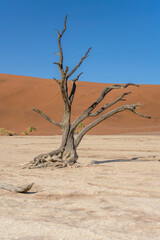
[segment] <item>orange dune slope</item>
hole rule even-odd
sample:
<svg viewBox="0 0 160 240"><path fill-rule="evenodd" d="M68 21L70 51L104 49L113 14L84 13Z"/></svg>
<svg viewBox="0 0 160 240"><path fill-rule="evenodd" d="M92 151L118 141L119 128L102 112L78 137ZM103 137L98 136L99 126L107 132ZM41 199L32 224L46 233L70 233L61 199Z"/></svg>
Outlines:
<svg viewBox="0 0 160 240"><path fill-rule="evenodd" d="M47 121L38 114L32 111L32 107L37 108L56 121L62 121L63 105L58 84L54 80L20 76L5 74L0 74L0 128L4 128L15 132L19 135L29 127L32 126L38 130L32 135L56 135L61 133L59 128L58 128ZM152 119L141 118L129 111L119 113L108 119L102 122L93 129L88 132L88 134L108 134L131 133L145 133L160 134L160 85L142 85L139 87L129 87L126 89L114 90L107 95L100 106L112 101L125 92L132 92L132 94L126 96L126 102L121 102L115 105L114 108L124 104L142 103L144 105L138 111L141 113L151 116ZM103 88L111 84L106 84L86 82L79 82L77 84L77 90L72 109L72 121L76 118L98 98ZM88 118L83 122L85 126L94 119L92 118ZM113 108L107 110L109 111Z"/></svg>

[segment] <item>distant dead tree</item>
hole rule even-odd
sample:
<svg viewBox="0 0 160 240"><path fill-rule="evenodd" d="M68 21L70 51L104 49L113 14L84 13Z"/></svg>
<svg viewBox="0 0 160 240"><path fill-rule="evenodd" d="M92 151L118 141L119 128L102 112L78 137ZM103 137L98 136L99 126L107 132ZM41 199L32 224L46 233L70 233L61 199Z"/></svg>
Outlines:
<svg viewBox="0 0 160 240"><path fill-rule="evenodd" d="M65 18L63 31L60 33L57 29L56 31L58 35L58 39L59 53L54 53L59 56L59 62L53 62L58 66L61 77L60 80L53 78L59 86L64 105L63 115L63 119L60 123L53 120L41 111L39 109L33 108L33 110L39 114L44 118L61 129L62 133L62 139L60 147L58 149L45 154L42 154L34 158L34 160L29 163L29 168L43 167L47 166L62 167L66 167L72 165L76 163L78 158L77 149L84 135L91 129L101 122L110 117L122 111L129 110L134 113L141 117L150 118L150 117L137 112L136 108L140 106L140 103L129 105L124 105L104 114L105 115L99 115L105 110L109 108L118 102L124 100L125 96L132 92L128 92L124 93L119 97L113 101L106 104L97 111L93 112L93 111L105 97L108 93L116 89L126 88L129 86L139 86L131 83L124 85L115 84L117 85L108 86L103 90L97 100L90 106L76 119L71 124L71 108L76 90L76 83L83 72L79 73L75 79L70 79L73 74L75 73L82 63L89 55L91 48L89 48L85 54L80 60L78 64L70 71L67 65L64 69L63 60L63 52L61 42L62 37L66 30L66 26L67 16ZM98 116L100 116L94 120L90 124L83 128L81 132L77 135L74 134L77 127L82 121L89 117L93 118ZM68 90L68 81L71 81L72 85L71 91Z"/></svg>

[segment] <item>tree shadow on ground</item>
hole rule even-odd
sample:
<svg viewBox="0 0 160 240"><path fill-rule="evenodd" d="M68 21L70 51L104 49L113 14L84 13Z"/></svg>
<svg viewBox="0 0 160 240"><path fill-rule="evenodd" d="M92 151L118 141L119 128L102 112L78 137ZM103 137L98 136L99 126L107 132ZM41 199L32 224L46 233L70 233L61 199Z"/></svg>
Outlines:
<svg viewBox="0 0 160 240"><path fill-rule="evenodd" d="M36 194L38 192L25 192L22 194Z"/></svg>
<svg viewBox="0 0 160 240"><path fill-rule="evenodd" d="M129 159L115 159L111 160L97 161L92 161L91 164L100 164L107 163L122 162L134 162L132 161L140 162L144 162L153 161L153 160L155 157L156 156L147 156L150 158L152 157L153 158L153 159L146 159L147 157L136 157Z"/></svg>

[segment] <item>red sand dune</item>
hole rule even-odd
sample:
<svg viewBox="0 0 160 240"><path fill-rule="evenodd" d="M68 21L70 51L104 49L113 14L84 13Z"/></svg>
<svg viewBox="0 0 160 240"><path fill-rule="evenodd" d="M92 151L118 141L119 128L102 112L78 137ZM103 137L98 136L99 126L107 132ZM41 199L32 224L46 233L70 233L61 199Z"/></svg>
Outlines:
<svg viewBox="0 0 160 240"><path fill-rule="evenodd" d="M53 80L47 79L20 76L4 74L0 74L0 128L5 128L20 134L27 128L31 126L35 127L38 130L33 135L52 135L61 134L60 129L50 123L44 119L38 114L32 111L33 107L38 108L53 119L60 122L62 118L63 107L59 87ZM144 105L137 111L152 117L152 119L141 118L129 111L120 113L104 121L87 133L90 134L107 134L130 133L142 132L156 134L160 133L160 85L141 85L141 87L129 87L126 89L118 90L114 90L105 97L101 106L119 96L124 92L132 91L132 94L126 96L127 101L116 104L115 107L124 104L142 103ZM103 89L107 84L83 82L78 81L77 84L77 90L72 109L72 120L76 118L80 114L98 97ZM83 122L85 126L94 118L89 118Z"/></svg>

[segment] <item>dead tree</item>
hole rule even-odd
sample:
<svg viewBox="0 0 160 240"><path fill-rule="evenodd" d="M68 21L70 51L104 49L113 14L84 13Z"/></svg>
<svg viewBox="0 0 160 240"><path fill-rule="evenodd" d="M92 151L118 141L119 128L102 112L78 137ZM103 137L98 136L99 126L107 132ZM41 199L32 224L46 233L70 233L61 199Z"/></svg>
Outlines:
<svg viewBox="0 0 160 240"><path fill-rule="evenodd" d="M84 135L91 129L101 122L110 117L122 111L129 110L134 113L142 117L149 118L150 117L137 112L136 108L140 106L140 103L129 105L124 105L106 113L103 115L99 115L105 110L109 108L118 102L124 100L125 96L132 92L128 92L124 93L119 97L113 101L108 104L106 104L97 111L93 113L93 111L97 106L103 100L107 94L116 89L126 88L129 86L139 86L131 83L125 85L121 85L117 84L112 86L107 86L101 93L97 100L90 106L76 119L71 124L71 108L76 90L76 83L79 79L82 73L78 74L75 79L71 79L72 76L77 70L81 65L84 60L88 57L91 48L89 48L85 54L80 60L78 64L70 71L67 65L64 69L63 60L63 52L61 42L62 37L66 30L66 26L67 16L65 18L63 31L60 33L57 29L56 31L58 35L58 41L59 53L54 53L59 56L59 62L53 62L58 66L61 78L60 80L53 78L60 87L61 94L64 104L63 117L62 121L59 123L53 120L37 108L32 109L39 114L44 118L61 129L62 131L62 140L59 149L53 151L46 154L42 154L34 158L34 159L30 164L30 168L43 167L47 166L64 167L75 164L78 158L77 152L77 148ZM83 129L78 135L79 136L74 135L75 130L80 123L88 117L93 117L100 116L91 123L85 127ZM72 85L71 91L69 93L68 86L68 81L71 81Z"/></svg>

